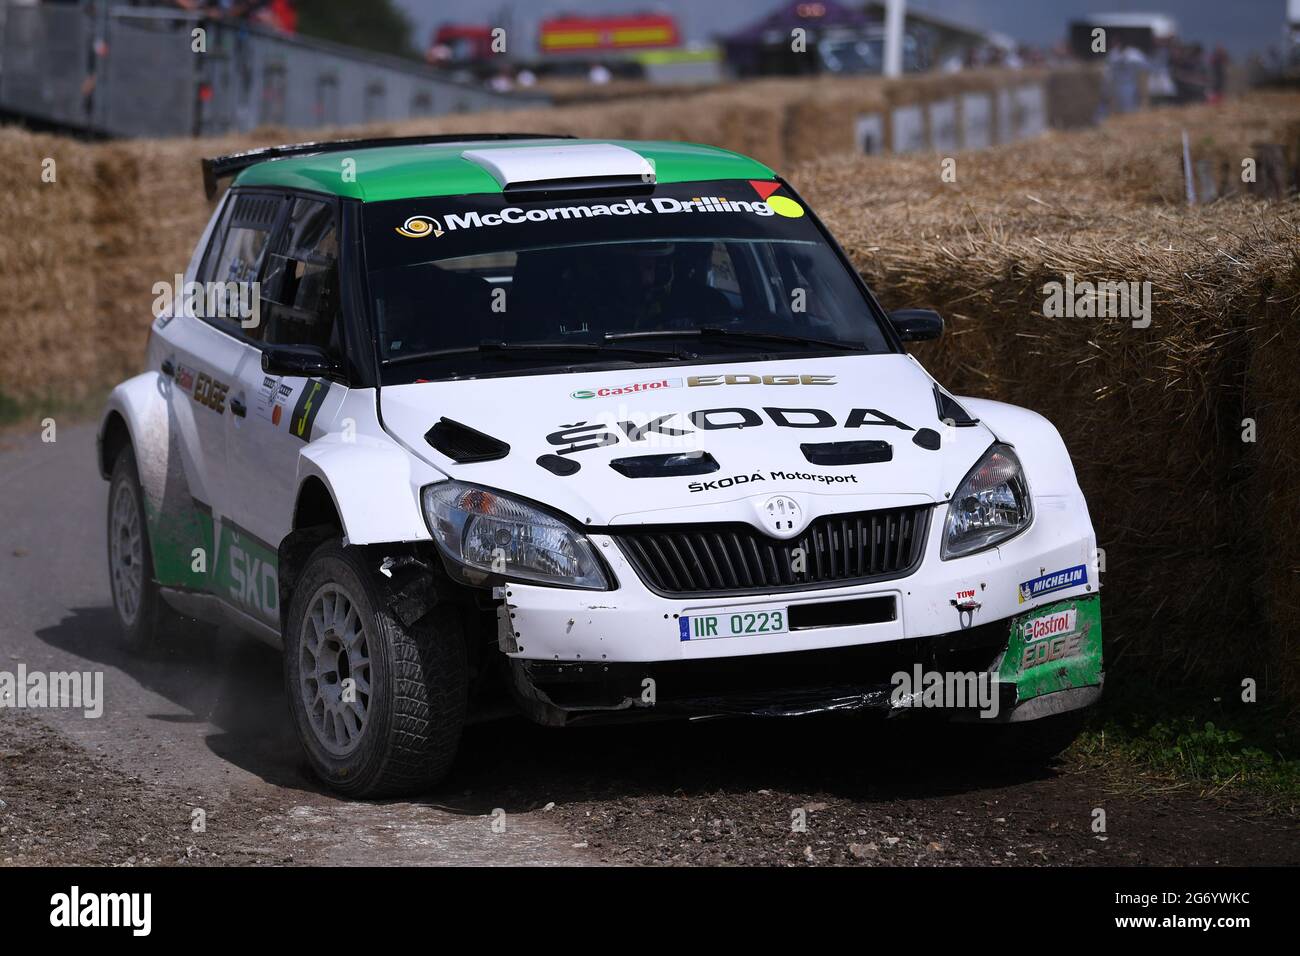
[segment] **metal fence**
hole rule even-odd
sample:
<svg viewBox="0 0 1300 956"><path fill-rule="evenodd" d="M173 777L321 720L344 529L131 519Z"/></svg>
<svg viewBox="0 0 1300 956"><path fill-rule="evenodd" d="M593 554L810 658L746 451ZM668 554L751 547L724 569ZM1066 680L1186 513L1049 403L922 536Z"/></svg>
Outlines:
<svg viewBox="0 0 1300 956"><path fill-rule="evenodd" d="M250 24L216 22L172 8L130 7L88 3L22 3L0 0L0 111L39 122L114 136L206 135L249 130L261 125L300 127L355 124L453 113L547 105L546 96L497 92L447 79L422 64L317 40L285 35Z"/></svg>

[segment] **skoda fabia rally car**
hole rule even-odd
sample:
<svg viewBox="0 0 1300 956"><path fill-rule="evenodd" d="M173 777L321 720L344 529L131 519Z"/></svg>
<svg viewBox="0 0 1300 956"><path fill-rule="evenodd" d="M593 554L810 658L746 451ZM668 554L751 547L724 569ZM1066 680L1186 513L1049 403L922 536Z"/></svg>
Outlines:
<svg viewBox="0 0 1300 956"><path fill-rule="evenodd" d="M903 348L906 342L938 337L943 320L925 309L885 313L806 202L766 165L715 147L493 134L278 147L204 162L208 193L234 175L188 265L181 291L153 322L144 372L113 390L99 433L99 466L109 482L108 552L114 609L132 645L182 621L232 624L282 646L288 706L312 768L335 789L358 797L414 790L446 774L467 719L517 710L546 725L652 716L777 715L922 708L987 727L1009 754L1059 751L1103 684L1095 535L1064 444L1048 421L1022 408L949 395Z"/></svg>

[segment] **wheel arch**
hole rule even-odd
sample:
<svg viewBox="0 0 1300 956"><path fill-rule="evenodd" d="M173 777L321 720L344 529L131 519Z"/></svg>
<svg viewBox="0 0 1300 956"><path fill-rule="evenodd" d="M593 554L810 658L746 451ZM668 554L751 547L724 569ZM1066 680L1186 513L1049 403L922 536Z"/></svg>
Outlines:
<svg viewBox="0 0 1300 956"><path fill-rule="evenodd" d="M149 371L120 383L110 394L100 420L96 446L97 465L102 479L109 480L117 455L123 447L130 446L138 453L149 449L141 449L141 442L148 444L148 435L157 435L164 453L167 439L167 400L164 393L164 384L158 371Z"/></svg>
<svg viewBox="0 0 1300 956"><path fill-rule="evenodd" d="M328 487L320 477L309 473L301 483L296 497L293 515L292 530L296 531L305 528L324 525L335 527L342 533L343 526L338 507Z"/></svg>
<svg viewBox="0 0 1300 956"><path fill-rule="evenodd" d="M132 445L129 428L123 415L118 410L112 410L106 414L100 433L98 443L98 466L101 477L105 480L111 479L113 467L121 450Z"/></svg>
<svg viewBox="0 0 1300 956"><path fill-rule="evenodd" d="M96 464L104 480L110 480L117 457L124 448L131 448L142 495L150 548L155 574L162 583L187 583L188 571L175 580L167 569L175 569L171 547L178 540L188 540L191 496L181 454L173 433L170 393L173 382L156 370L150 370L120 383L110 393L100 420L96 438ZM189 557L183 560L184 568L189 569Z"/></svg>
<svg viewBox="0 0 1300 956"><path fill-rule="evenodd" d="M277 567L281 634L286 630L288 609L293 591L310 556L319 545L331 539L346 540L343 523L333 495L323 479L316 474L309 474L300 482L295 499L291 529L277 547Z"/></svg>
<svg viewBox="0 0 1300 956"><path fill-rule="evenodd" d="M431 539L420 504L420 488L447 477L390 440L358 437L348 440L340 434L332 434L308 444L300 453L298 469L299 495L310 478L317 479L328 493L348 544L373 544L399 542L426 541Z"/></svg>
<svg viewBox="0 0 1300 956"><path fill-rule="evenodd" d="M324 542L336 537L348 545L381 545L393 548L432 541L418 500L421 486L446 477L390 441L357 437L350 441L332 434L305 445L300 454L291 530L278 547L281 624L283 632L293 589L312 552Z"/></svg>

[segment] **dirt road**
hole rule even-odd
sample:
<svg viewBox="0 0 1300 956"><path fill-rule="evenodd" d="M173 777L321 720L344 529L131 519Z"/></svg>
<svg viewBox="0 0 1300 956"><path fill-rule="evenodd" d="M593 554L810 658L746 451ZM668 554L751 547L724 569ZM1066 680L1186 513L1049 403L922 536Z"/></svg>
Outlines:
<svg viewBox="0 0 1300 956"><path fill-rule="evenodd" d="M848 719L721 721L553 731L511 719L470 728L451 780L420 800L349 804L325 794L307 773L287 719L277 652L237 635L177 644L144 658L127 656L116 646L103 551L105 485L94 470L94 428L61 424L54 444L13 432L0 441L0 671L102 671L105 712L96 719L70 709L0 709L0 864L593 864L606 863L883 864L1300 863L1293 826L1248 803L1204 799L1187 790L1139 792L1113 771L1082 771L1068 761L1046 772L974 767L937 749L935 740L907 727ZM1097 810L1105 810L1105 832L1096 832Z"/></svg>

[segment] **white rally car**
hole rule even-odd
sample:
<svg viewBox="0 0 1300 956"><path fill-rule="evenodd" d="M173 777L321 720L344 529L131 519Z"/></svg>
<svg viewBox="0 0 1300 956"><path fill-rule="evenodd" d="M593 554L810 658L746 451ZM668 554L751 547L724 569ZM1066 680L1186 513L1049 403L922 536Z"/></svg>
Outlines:
<svg viewBox="0 0 1300 956"><path fill-rule="evenodd" d="M943 320L924 309L885 313L807 204L766 165L721 149L680 143L600 142L497 134L286 146L204 162L207 187L233 175L173 297L152 324L146 371L113 390L99 433L99 467L109 481L108 548L114 606L126 637L137 646L184 619L231 623L283 646L289 708L312 767L338 791L359 796L414 790L446 774L467 718L513 708L544 724L653 715L797 714L924 707L997 725L1007 747L1054 752L1072 736L1075 713L1101 694L1101 634L1094 532L1064 443L1043 417L1009 405L950 396L904 349L905 342L938 337ZM992 699L952 699L963 688L989 688Z"/></svg>

